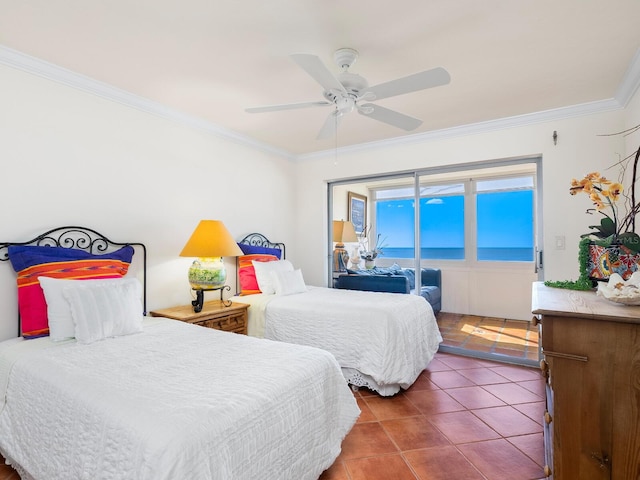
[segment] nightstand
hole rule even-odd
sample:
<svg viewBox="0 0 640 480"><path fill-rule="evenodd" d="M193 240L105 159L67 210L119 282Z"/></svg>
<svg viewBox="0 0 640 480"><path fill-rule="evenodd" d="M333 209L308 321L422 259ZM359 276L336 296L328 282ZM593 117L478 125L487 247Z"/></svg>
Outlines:
<svg viewBox="0 0 640 480"><path fill-rule="evenodd" d="M218 300L212 300L204 303L202 311L198 313L194 313L192 305L186 305L157 310L150 312L150 315L154 317L164 317L215 329L243 334L247 333L248 314L247 312L249 305L241 303L233 302L230 307L226 307Z"/></svg>

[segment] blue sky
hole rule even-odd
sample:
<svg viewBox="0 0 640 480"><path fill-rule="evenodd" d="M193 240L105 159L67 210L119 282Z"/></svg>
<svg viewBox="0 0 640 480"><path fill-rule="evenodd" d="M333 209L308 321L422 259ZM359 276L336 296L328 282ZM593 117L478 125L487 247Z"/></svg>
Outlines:
<svg viewBox="0 0 640 480"><path fill-rule="evenodd" d="M482 248L503 248L507 247L526 248L533 248L533 190L521 190L520 191L498 192L478 195L477 214L480 227L478 233L478 246ZM464 248L464 195L455 195L423 199L421 205L421 238L424 248ZM376 204L378 233L387 238L385 242L389 247L400 248L408 248L414 246L414 199L380 201Z"/></svg>

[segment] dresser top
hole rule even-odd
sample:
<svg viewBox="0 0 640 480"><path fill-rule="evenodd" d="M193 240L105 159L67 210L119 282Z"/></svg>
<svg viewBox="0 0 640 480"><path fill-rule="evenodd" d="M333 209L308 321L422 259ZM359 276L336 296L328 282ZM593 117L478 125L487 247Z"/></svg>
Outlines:
<svg viewBox="0 0 640 480"><path fill-rule="evenodd" d="M640 324L640 306L630 306L611 302L597 295L595 291L581 291L549 287L545 286L543 282L534 282L532 288L532 313L537 314L571 317L589 318L596 320Z"/></svg>

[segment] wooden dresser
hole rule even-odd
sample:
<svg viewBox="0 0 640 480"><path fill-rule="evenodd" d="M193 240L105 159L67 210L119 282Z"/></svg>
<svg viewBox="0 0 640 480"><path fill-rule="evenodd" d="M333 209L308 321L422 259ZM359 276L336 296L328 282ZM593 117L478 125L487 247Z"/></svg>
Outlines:
<svg viewBox="0 0 640 480"><path fill-rule="evenodd" d="M542 282L535 282L532 293L532 309L535 322L540 321L542 354L541 368L547 379L547 407L544 430L546 475L556 480L589 480L593 479L640 480L640 307L619 305L605 300L592 291L584 292L546 287Z"/></svg>
<svg viewBox="0 0 640 480"><path fill-rule="evenodd" d="M210 328L243 334L247 334L248 315L247 310L250 305L234 302L229 307L225 306L218 300L213 300L204 303L202 311L198 313L194 313L192 305L187 305L152 311L149 315L157 317L165 317L199 325Z"/></svg>

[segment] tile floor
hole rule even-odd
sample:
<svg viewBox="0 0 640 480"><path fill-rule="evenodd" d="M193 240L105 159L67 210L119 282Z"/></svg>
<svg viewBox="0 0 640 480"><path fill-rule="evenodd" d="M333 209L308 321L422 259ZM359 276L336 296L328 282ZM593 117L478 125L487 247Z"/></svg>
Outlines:
<svg viewBox="0 0 640 480"><path fill-rule="evenodd" d="M344 440L341 453L334 465L321 476L320 480L534 480L544 478L544 461L543 442L544 382L538 369L464 357L445 353L439 353L411 388L393 397L380 397L365 390L355 393L362 412L356 425Z"/></svg>
<svg viewBox="0 0 640 480"><path fill-rule="evenodd" d="M437 321L444 341L442 345L456 349L463 349L493 358L508 357L519 359L524 363L535 365L539 359L539 333L537 327L526 321L439 312L437 316Z"/></svg>
<svg viewBox="0 0 640 480"><path fill-rule="evenodd" d="M366 390L359 390L355 395L362 412L359 420L343 442L342 452L332 467L321 475L321 480L542 480L544 462L542 428L544 405L544 383L538 369L439 353L411 388L392 397L381 397ZM0 458L0 480L19 480L18 475Z"/></svg>

